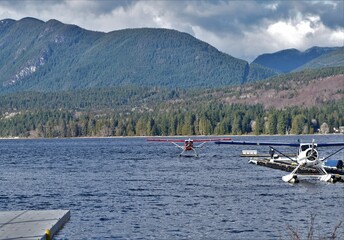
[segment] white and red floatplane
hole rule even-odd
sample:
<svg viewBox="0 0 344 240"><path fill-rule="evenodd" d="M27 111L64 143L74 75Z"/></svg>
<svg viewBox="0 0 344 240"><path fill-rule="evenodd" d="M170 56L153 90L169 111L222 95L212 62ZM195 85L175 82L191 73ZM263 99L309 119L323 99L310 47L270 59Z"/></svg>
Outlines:
<svg viewBox="0 0 344 240"><path fill-rule="evenodd" d="M191 155L184 155L185 153L186 152L193 151L194 154L192 155L190 156L198 157L199 157L199 155L196 150L198 148L202 148L205 143L209 142L224 141L229 141L233 139L229 138L225 138L207 139L193 139L189 138L184 140L185 139L171 139L149 138L151 139L147 139L147 141L156 142L169 142L173 144L177 147L183 150L182 151L179 155L180 156L189 156ZM194 143L200 143L200 144L195 146ZM179 143L183 143L181 142L185 143L182 145L177 144Z"/></svg>

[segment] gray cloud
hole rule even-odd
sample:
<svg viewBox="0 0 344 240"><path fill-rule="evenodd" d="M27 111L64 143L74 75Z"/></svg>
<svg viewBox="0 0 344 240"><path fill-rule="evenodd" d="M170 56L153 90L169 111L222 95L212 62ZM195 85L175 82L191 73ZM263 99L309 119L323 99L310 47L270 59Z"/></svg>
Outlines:
<svg viewBox="0 0 344 240"><path fill-rule="evenodd" d="M287 48L297 48L301 50L314 46L337 46L344 45L344 0L322 1L264 1L252 0L240 1L202 0L175 1L163 0L159 1L147 0L136 1L132 0L100 0L96 1L84 0L2 0L0 4L0 19L9 18L18 19L29 16L38 18L45 21L54 18L65 23L75 24L87 29L107 32L125 28L148 27L157 27L170 28L189 33L198 38L233 56L247 60L251 60L258 55L265 52L272 52Z"/></svg>

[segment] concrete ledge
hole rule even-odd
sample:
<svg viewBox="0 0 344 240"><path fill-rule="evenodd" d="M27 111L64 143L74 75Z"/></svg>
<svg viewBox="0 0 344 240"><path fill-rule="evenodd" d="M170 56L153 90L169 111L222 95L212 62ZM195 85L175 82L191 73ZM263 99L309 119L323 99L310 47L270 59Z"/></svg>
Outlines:
<svg viewBox="0 0 344 240"><path fill-rule="evenodd" d="M49 229L52 238L63 226L70 218L70 211L68 210L24 210L22 211L6 211L0 212L0 240L24 239L23 240L39 239L46 240L45 230Z"/></svg>

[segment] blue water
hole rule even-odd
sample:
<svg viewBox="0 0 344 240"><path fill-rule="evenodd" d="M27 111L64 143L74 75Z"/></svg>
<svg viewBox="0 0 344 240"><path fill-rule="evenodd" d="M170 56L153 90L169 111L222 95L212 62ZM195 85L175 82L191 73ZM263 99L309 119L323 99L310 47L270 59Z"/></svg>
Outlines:
<svg viewBox="0 0 344 240"><path fill-rule="evenodd" d="M179 150L171 144L146 142L144 138L117 139L55 139L33 140L0 140L0 211L14 210L63 209L71 209L71 219L54 239L291 239L287 230L289 226L296 230L306 239L307 230L311 215L315 213L316 236L329 236L337 224L344 220L344 183L329 184L317 181L306 181L293 185L284 183L281 179L285 172L248 164L248 159L238 157L242 149L257 149L264 152L267 147L256 147L207 144L200 151L201 158L177 158ZM298 138L308 141L315 137L317 141L344 141L344 135L325 136L245 137L235 137L236 140L294 141ZM344 233L344 223L337 232L343 239ZM344 158L344 153L342 152L331 158Z"/></svg>

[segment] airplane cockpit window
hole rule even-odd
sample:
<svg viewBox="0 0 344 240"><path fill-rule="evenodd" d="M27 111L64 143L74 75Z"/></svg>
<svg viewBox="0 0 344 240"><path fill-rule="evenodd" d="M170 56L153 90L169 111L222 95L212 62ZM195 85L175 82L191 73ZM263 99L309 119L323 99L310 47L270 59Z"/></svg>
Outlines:
<svg viewBox="0 0 344 240"><path fill-rule="evenodd" d="M311 147L308 145L302 145L301 147L301 151L304 151L308 149L309 148Z"/></svg>
<svg viewBox="0 0 344 240"><path fill-rule="evenodd" d="M312 145L302 145L301 147L301 151L304 151L310 148L312 148ZM316 145L314 145L313 148L316 149Z"/></svg>

